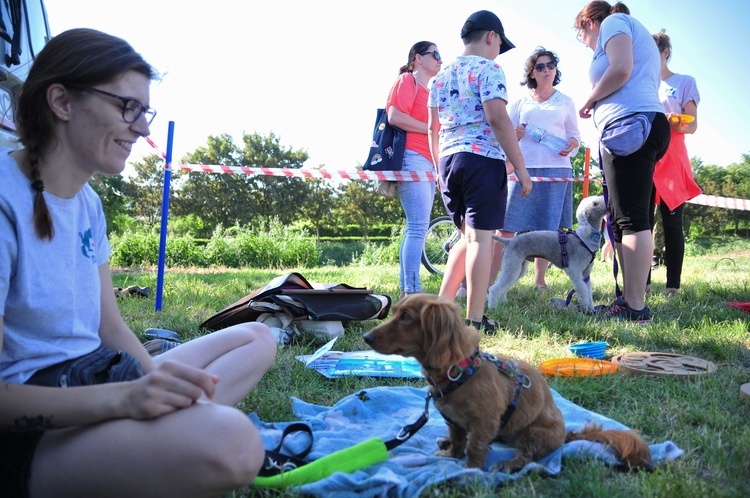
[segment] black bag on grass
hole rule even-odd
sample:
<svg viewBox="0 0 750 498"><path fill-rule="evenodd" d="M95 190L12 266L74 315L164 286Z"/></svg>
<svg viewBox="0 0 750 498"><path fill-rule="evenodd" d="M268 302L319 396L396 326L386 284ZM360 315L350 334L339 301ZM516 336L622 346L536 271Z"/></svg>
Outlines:
<svg viewBox="0 0 750 498"><path fill-rule="evenodd" d="M385 318L390 310L391 300L389 296L374 294L370 289L353 287L346 284L329 284L312 286L301 274L295 272L274 278L269 283L216 313L201 324L200 328L214 331L240 323L255 321L261 314L284 312L293 321L311 320L320 321L353 321Z"/></svg>

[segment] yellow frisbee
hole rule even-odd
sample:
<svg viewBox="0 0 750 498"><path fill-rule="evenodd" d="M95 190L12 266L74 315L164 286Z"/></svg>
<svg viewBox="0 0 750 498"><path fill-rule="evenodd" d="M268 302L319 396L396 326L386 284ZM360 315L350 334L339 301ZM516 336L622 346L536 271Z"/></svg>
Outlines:
<svg viewBox="0 0 750 498"><path fill-rule="evenodd" d="M673 114L670 119L672 122L677 123L681 121L683 124L687 124L692 123L695 119L695 117L691 115L683 114Z"/></svg>

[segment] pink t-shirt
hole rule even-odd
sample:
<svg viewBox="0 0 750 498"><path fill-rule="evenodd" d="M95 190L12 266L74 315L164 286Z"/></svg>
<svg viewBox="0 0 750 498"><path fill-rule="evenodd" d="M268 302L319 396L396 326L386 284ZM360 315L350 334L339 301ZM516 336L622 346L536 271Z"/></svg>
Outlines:
<svg viewBox="0 0 750 498"><path fill-rule="evenodd" d="M428 117L427 101L429 92L425 87L415 83L415 79L411 73L406 72L400 75L392 87L387 100L386 107L386 111L392 106L419 121L427 123ZM407 132L406 144L405 149L414 151L422 155L429 160L432 160L427 133Z"/></svg>

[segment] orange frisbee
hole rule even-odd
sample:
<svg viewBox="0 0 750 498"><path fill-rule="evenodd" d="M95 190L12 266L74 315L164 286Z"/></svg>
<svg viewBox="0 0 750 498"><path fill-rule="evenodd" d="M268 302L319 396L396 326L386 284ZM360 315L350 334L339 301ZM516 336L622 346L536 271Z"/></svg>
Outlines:
<svg viewBox="0 0 750 498"><path fill-rule="evenodd" d="M547 360L541 363L540 366L542 373L549 375L565 377L578 376L597 376L612 373L617 370L617 365L609 361L579 357L577 358L563 358Z"/></svg>

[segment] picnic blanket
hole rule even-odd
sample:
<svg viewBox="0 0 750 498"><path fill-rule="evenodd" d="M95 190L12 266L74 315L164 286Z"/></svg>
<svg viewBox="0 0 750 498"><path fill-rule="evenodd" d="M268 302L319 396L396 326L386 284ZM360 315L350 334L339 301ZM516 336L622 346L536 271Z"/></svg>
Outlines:
<svg viewBox="0 0 750 498"><path fill-rule="evenodd" d="M462 484L476 481L488 486L495 486L507 481L517 479L535 470L551 476L560 474L563 458L577 458L594 457L614 466L620 463L613 451L601 444L584 441L570 442L538 462L532 462L516 473L487 472L493 464L510 458L516 450L499 443L493 443L484 470L464 468L465 458L461 460L435 456L437 438L447 436L445 421L430 402L429 421L410 439L390 452L390 459L351 473L336 472L329 477L316 482L296 487L294 491L318 497L356 498L367 497L418 497L428 486L449 480ZM357 392L344 398L331 407L316 405L292 397L294 415L311 427L314 435L314 444L306 460L310 461L349 447L366 440L378 437L384 441L394 438L405 425L415 422L424 411L426 388L402 387L378 387ZM601 423L605 429L628 429L624 425L572 403L553 390L553 397L563 414L568 430L579 429L591 421ZM262 422L254 412L248 415L259 429L266 448L273 449L278 445L284 428L292 422ZM654 465L680 457L684 452L671 441L650 445ZM283 453L297 453L309 444L309 436L305 434L292 434L285 439Z"/></svg>

